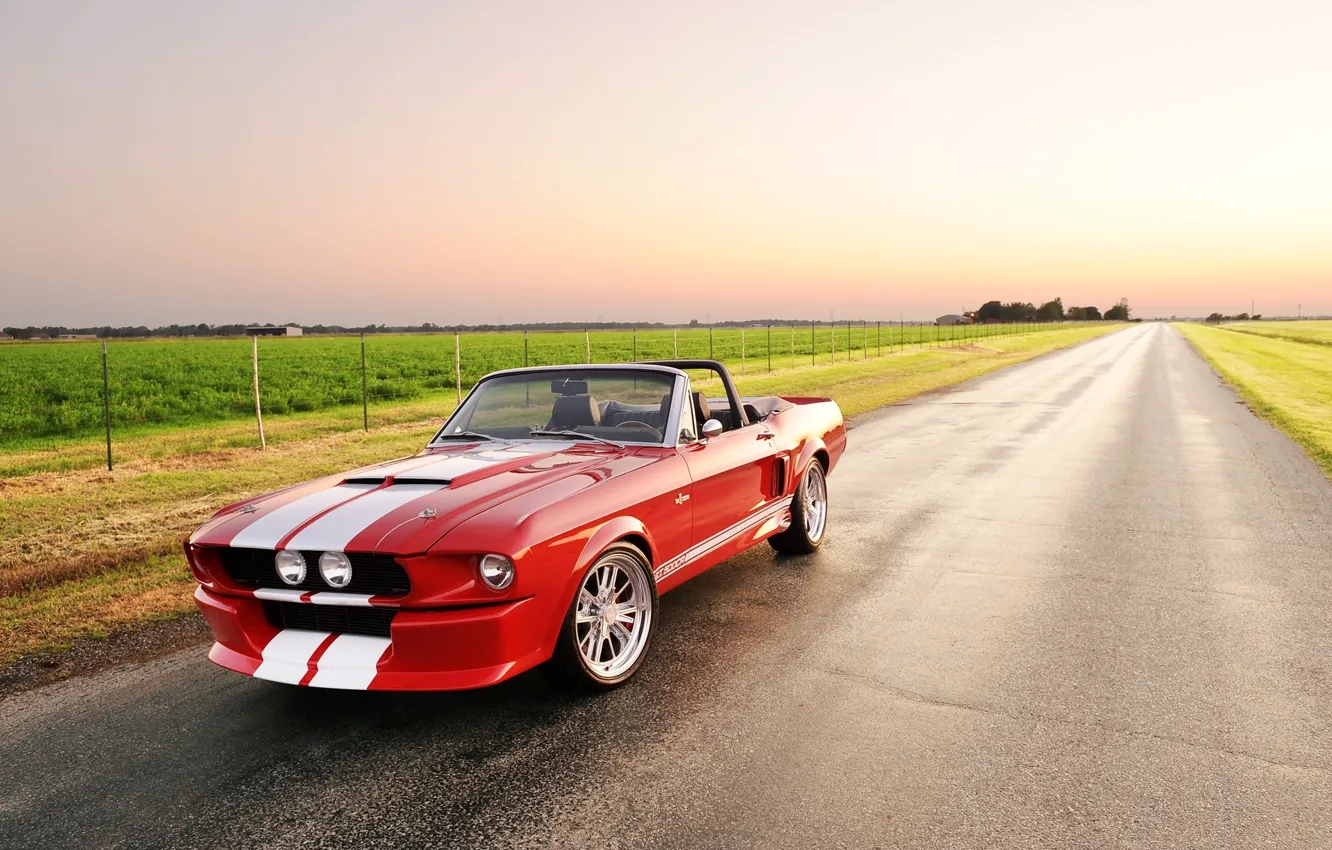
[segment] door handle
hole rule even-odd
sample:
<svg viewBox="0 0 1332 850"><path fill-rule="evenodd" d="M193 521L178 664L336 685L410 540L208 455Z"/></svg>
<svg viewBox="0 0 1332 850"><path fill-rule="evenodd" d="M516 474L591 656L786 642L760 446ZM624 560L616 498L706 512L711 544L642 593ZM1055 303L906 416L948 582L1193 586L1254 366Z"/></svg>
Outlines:
<svg viewBox="0 0 1332 850"><path fill-rule="evenodd" d="M757 433L757 439L764 440L770 440L775 437L775 433L771 431L765 430Z"/></svg>

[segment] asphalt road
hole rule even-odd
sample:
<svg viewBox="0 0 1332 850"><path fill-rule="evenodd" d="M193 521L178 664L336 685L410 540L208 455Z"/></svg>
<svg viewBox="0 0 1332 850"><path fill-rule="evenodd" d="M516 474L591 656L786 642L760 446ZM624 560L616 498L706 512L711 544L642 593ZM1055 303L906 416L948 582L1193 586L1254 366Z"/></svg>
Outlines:
<svg viewBox="0 0 1332 850"><path fill-rule="evenodd" d="M16 696L0 704L0 845L7 847L379 847L874 848L1332 847L1332 488L1294 446L1246 411L1172 328L1145 324L891 410L858 428L831 483L831 538L814 558L784 559L759 546L665 597L654 655L631 686L601 697L570 699L533 674L482 693L391 695L302 690L245 679L209 666L199 649Z"/></svg>

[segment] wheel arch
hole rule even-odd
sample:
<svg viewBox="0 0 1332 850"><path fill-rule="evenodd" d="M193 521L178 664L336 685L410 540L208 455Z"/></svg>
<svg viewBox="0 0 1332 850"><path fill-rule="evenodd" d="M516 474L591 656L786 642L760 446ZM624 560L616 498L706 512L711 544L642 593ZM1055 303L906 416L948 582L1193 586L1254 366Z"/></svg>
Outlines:
<svg viewBox="0 0 1332 850"><path fill-rule="evenodd" d="M825 473L829 470L831 455L822 439L812 438L805 442L801 448L793 471L794 475L792 489L799 484L811 460L818 460L824 468Z"/></svg>
<svg viewBox="0 0 1332 850"><path fill-rule="evenodd" d="M574 577L580 576L590 563L594 560L607 548L616 542L627 542L639 549L647 560L650 573L654 563L655 548L651 533L638 518L627 516L620 516L606 521L589 536L574 564Z"/></svg>

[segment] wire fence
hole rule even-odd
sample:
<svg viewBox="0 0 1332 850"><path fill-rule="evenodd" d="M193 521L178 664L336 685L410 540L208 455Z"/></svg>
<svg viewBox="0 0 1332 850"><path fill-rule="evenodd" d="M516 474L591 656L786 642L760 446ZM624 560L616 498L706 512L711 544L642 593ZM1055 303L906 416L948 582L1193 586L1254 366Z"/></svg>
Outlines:
<svg viewBox="0 0 1332 850"><path fill-rule="evenodd" d="M1027 324L939 325L898 321L860 321L571 332L505 332L449 334L216 338L7 343L0 346L0 475L89 464L90 453L105 443L105 463L114 466L116 441L177 431L187 450L264 444L264 421L320 431L348 430L442 416L484 375L499 369L527 366L685 358L722 360L739 377L801 366L826 366L922 349L962 347L989 340L1073 325Z"/></svg>

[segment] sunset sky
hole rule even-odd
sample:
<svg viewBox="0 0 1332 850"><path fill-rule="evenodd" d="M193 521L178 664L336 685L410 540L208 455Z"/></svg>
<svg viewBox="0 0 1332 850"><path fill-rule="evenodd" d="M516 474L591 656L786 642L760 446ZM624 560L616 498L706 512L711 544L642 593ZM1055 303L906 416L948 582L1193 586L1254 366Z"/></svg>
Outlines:
<svg viewBox="0 0 1332 850"><path fill-rule="evenodd" d="M1126 296L1140 317L1233 312L1332 313L1332 3L1322 2L793 2L552 3L150 2L0 2L0 325L264 321L339 324L575 320L674 321L827 316L843 318L933 317L993 298L1107 306Z"/></svg>

